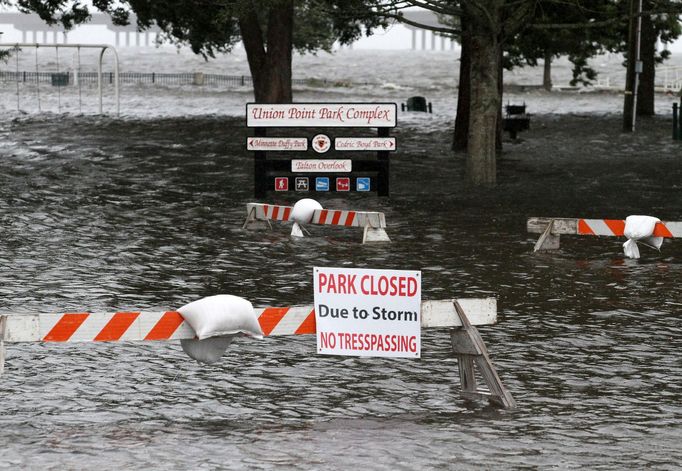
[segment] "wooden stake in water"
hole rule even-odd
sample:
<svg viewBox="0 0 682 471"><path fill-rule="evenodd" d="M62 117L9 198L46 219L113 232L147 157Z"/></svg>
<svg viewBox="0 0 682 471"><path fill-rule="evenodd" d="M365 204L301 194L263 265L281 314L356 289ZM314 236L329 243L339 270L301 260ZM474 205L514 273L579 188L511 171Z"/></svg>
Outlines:
<svg viewBox="0 0 682 471"><path fill-rule="evenodd" d="M485 344L479 332L470 322L457 300L452 300L463 327L451 329L451 339L453 351L457 355L462 392L462 397L471 400L485 399L504 408L515 408L516 404L511 394L502 383L491 361ZM488 391L479 391L476 379L474 365L478 367L484 381L488 387Z"/></svg>

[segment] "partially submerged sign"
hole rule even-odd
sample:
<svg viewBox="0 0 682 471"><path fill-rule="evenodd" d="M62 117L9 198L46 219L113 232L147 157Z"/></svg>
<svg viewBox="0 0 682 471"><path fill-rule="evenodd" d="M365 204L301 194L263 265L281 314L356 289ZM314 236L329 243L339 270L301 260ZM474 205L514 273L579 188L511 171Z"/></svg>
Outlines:
<svg viewBox="0 0 682 471"><path fill-rule="evenodd" d="M314 300L318 353L342 355L419 358L421 349L420 327L421 323L421 271L332 268L314 267Z"/></svg>
<svg viewBox="0 0 682 471"><path fill-rule="evenodd" d="M379 196L389 196L389 153L395 151L397 145L394 137L389 137L389 130L397 125L397 107L395 103L314 103L266 104L248 103L246 107L246 127L255 128L255 136L246 137L247 150L254 151L254 191L257 198L265 197L268 191L377 192ZM274 128L293 128L325 128L323 132L312 132L306 137L267 137L268 130ZM377 128L377 136L338 137L329 135L334 128ZM289 151L299 152L292 158L276 158L273 153ZM368 157L366 152L375 152L376 158ZM353 152L364 154L362 158L352 156ZM339 158L337 152L343 152L343 159Z"/></svg>

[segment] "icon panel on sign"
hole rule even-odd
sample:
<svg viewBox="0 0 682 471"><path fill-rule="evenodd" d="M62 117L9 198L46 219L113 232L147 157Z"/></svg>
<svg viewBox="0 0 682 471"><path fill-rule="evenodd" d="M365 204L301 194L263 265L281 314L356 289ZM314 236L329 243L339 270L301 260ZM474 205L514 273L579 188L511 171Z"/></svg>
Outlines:
<svg viewBox="0 0 682 471"><path fill-rule="evenodd" d="M288 191L288 185L289 181L288 177L276 177L275 180L275 191Z"/></svg>
<svg viewBox="0 0 682 471"><path fill-rule="evenodd" d="M345 192L350 191L350 178L348 177L337 177L336 180L336 191L341 192Z"/></svg>
<svg viewBox="0 0 682 471"><path fill-rule="evenodd" d="M295 181L295 185L296 191L309 191L309 178L307 177L296 177Z"/></svg>
<svg viewBox="0 0 682 471"><path fill-rule="evenodd" d="M329 177L316 177L315 184L315 190L318 191L328 191L330 190L330 186Z"/></svg>
<svg viewBox="0 0 682 471"><path fill-rule="evenodd" d="M371 188L371 181L370 177L360 177L356 178L356 191L361 192L369 192Z"/></svg>

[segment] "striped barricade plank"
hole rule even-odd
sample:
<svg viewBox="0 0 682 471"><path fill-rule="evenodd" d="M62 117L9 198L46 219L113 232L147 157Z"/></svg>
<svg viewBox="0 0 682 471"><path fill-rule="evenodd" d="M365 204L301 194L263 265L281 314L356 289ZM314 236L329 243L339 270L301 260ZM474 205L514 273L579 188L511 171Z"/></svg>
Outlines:
<svg viewBox="0 0 682 471"><path fill-rule="evenodd" d="M96 313L80 312L57 314L21 314L0 316L5 322L4 342L89 342L112 341L164 341L195 338L195 333L178 312L129 311L110 313ZM269 336L312 334L316 333L314 306L294 306L292 307L273 307L257 308L256 313L264 335ZM462 325L454 307L453 299L422 302L422 327L457 327ZM495 298L457 299L472 325L489 325L497 322L497 307Z"/></svg>
<svg viewBox="0 0 682 471"><path fill-rule="evenodd" d="M293 207L289 206L255 203L247 203L247 217L257 220L270 220L287 221L291 220L291 214Z"/></svg>
<svg viewBox="0 0 682 471"><path fill-rule="evenodd" d="M318 225L329 225L345 227L356 227L363 228L363 243L370 242L391 242L385 230L386 226L385 216L382 212L324 209L314 210L310 223ZM247 216L243 226L244 229L251 227L258 221L264 221L271 229L270 220L288 221L292 220L293 207L258 203L248 203L246 206ZM302 238L303 234L298 226L295 224L291 234Z"/></svg>
<svg viewBox="0 0 682 471"><path fill-rule="evenodd" d="M386 226L384 213L379 212L324 209L313 212L312 224L345 226L348 227L364 227L385 228ZM289 206L274 205L258 203L247 203L247 216L254 220L269 220L290 221L293 207Z"/></svg>
<svg viewBox="0 0 682 471"><path fill-rule="evenodd" d="M189 339L195 338L195 333L178 312L172 311L157 312L125 311L123 312L103 313L74 312L59 314L26 314L0 315L0 376L4 368L4 343L29 342L99 342ZM483 340L474 326L495 324L497 320L497 307L495 298L478 299L451 299L421 302L421 327L460 327L450 330L452 348L458 359L462 396L468 400L484 399L507 408L515 408L515 401L502 383L493 366ZM268 336L312 334L316 333L315 314L313 306L294 306L290 307L264 307L256 311L263 333ZM481 371L480 375L488 388L479 390L475 380L475 365Z"/></svg>
<svg viewBox="0 0 682 471"><path fill-rule="evenodd" d="M540 218L534 217L527 220L527 229L529 233L543 233L551 221L552 223L551 234L558 235L566 234L583 235L608 236L624 236L625 220L615 219L593 219L571 218ZM658 237L671 238L682 238L682 222L667 221L669 222L661 222L656 224L653 235Z"/></svg>
<svg viewBox="0 0 682 471"><path fill-rule="evenodd" d="M554 218L542 218L535 217L527 219L527 232L541 234L535 245L534 251L559 249L560 235L569 234L587 236L624 236L625 220L613 219ZM669 222L660 222L655 225L653 235L657 237L672 238L682 238L682 222L667 221Z"/></svg>
<svg viewBox="0 0 682 471"><path fill-rule="evenodd" d="M312 224L347 226L348 227L361 227L382 228L386 227L385 217L383 213L378 212L358 211L332 210L328 209L324 209L313 212Z"/></svg>

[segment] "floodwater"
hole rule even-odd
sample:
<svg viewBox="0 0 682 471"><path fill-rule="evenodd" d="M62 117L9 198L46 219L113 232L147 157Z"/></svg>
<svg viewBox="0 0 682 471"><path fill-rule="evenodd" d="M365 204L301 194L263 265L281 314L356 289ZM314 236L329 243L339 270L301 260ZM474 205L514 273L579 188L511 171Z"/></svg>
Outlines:
<svg viewBox="0 0 682 471"><path fill-rule="evenodd" d="M643 247L641 260L624 259L620 239L563 236L558 253L533 255L535 236L525 233L529 216L623 218L630 214L648 214L673 221L682 219L682 146L671 139L669 115L639 122L637 134L624 135L612 94L524 94L527 104L548 111L534 115L531 128L518 143L505 142L495 189L475 189L465 185L463 156L448 152L452 121L445 91L434 92L435 115L399 114L398 152L391 157L391 196L319 197L325 207L384 211L392 243L362 246L360 231L311 227L313 238L291 240L287 225L275 224L272 231L242 231L245 203L253 201L252 155L246 152L243 104L248 94L169 90L152 114L142 105L146 94L162 96L160 90L131 86L122 104L124 118L11 112L13 102L2 102L7 116L0 121L0 313L173 309L204 296L223 293L243 296L258 306L312 303L312 266L422 269L423 299L495 296L499 305L499 324L480 329L500 376L519 404L513 411L463 401L447 330L424 330L421 360L367 359L315 355L314 336L237 340L215 366L201 366L188 359L176 343L101 344L9 344L5 374L0 378L0 469L507 469L511 468L606 469L677 469L682 459L682 327L682 243L668 239L659 253ZM224 100L237 111L208 114L188 112L192 99L219 108ZM341 92L304 90L298 99L340 100ZM404 100L406 91L382 89L381 99ZM292 203L299 195L272 195L266 202ZM345 91L351 99L368 99L369 90ZM661 96L659 108L667 111L672 100ZM574 113L551 111L553 101Z"/></svg>

